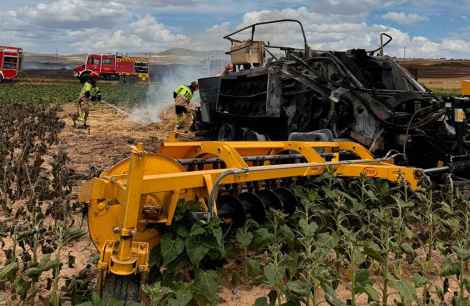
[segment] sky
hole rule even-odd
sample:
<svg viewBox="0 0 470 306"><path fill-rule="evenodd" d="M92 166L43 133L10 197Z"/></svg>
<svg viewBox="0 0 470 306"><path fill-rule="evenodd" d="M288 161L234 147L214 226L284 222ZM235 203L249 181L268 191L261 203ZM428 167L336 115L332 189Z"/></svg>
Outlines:
<svg viewBox="0 0 470 306"><path fill-rule="evenodd" d="M230 0L27 0L0 0L0 45L11 45L21 47L30 52L52 53L127 52L157 52L172 48L185 48L199 50L225 50L229 45L222 37L240 27L255 22L286 18L298 19L303 23L310 48L322 50L345 50L355 48L375 49L379 43L379 33L384 32L391 34L394 40L386 50L388 55L427 58L470 58L470 0L272 0L266 1ZM271 27L260 27L258 39L268 40L272 44L286 44L294 47L301 46L302 38L297 25L284 25Z"/></svg>

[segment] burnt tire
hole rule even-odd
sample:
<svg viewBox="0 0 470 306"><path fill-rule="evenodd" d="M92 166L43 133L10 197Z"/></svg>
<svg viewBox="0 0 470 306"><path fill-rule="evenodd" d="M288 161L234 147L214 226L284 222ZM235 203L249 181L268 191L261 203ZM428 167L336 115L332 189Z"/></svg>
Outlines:
<svg viewBox="0 0 470 306"><path fill-rule="evenodd" d="M112 274L109 274L106 278L103 288L102 297L103 301L110 303L109 305L113 305L113 303L118 303L123 306L128 306L133 305L140 302L140 297L141 293L140 282L138 278L134 276L120 276Z"/></svg>
<svg viewBox="0 0 470 306"><path fill-rule="evenodd" d="M236 126L234 124L228 123L223 123L219 128L217 136L218 141L229 141L236 140L238 135L238 131Z"/></svg>
<svg viewBox="0 0 470 306"><path fill-rule="evenodd" d="M265 141L269 140L267 136L263 134L258 133L255 131L251 130L247 130L244 134L244 139L247 141Z"/></svg>

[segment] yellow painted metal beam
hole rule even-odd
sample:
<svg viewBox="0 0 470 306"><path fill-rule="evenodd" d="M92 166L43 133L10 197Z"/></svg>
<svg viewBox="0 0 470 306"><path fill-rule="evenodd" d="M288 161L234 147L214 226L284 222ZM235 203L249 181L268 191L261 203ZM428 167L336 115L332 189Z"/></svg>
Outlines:
<svg viewBox="0 0 470 306"><path fill-rule="evenodd" d="M349 141L325 142L297 142L293 141L279 142L179 142L163 143L160 154L145 153L141 144L135 147L130 158L117 164L97 178L83 184L80 194L80 200L89 203L89 215L90 234L101 253L99 266L104 276L110 271L118 275L127 275L138 270L145 271L148 266L148 250L159 243L159 232L146 226L149 222L171 225L179 200L188 200L211 205L209 197L220 185L237 184L314 176L318 176L324 173L328 167L334 167L336 176L351 177L365 176L398 183L403 180L413 189L417 188L420 175L420 169L397 166L385 159L374 159L373 155L363 146ZM243 157L287 153L292 152L300 153L307 163L276 164L266 161L263 166L248 164ZM224 162L226 168L186 171L177 159L192 158L203 158L217 157ZM340 160L340 152L352 152L360 160ZM321 156L323 152L333 153L333 157L328 162ZM153 215L144 218L144 209L150 209ZM217 211L217 207L205 206L202 210Z"/></svg>
<svg viewBox="0 0 470 306"><path fill-rule="evenodd" d="M215 181L220 174L229 169L217 169L213 170L206 170L187 172L172 173L151 175L144 175L141 181L141 193L146 194L173 191L177 189L189 189L204 188L206 191L212 187L207 188L209 183ZM358 177L362 175L372 178L382 179L397 183L401 176L407 181L411 188L416 189L417 185L417 170L413 168L402 167L384 163L376 164L340 164L336 166L330 166L336 169L336 175L348 177ZM326 166L319 164L296 164L296 168L283 168L272 166L265 166L249 167L253 172L238 174L227 178L223 181L223 185L228 184L237 184L258 181L295 177L318 176L325 172ZM102 199L102 195L106 194L108 198L115 199L123 198L124 189L116 188L115 183L101 184L101 182L93 188L96 189L103 189L96 192L91 196L98 195L98 199Z"/></svg>

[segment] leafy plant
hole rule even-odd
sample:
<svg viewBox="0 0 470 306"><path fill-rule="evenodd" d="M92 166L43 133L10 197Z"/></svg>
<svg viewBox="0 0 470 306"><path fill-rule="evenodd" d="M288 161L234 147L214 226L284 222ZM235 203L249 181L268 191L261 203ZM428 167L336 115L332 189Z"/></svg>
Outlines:
<svg viewBox="0 0 470 306"><path fill-rule="evenodd" d="M67 166L68 159L63 149L58 146L58 134L65 124L57 117L57 107L22 105L5 105L0 115L0 212L5 218L2 222L0 233L6 261L0 271L0 279L12 293L12 297L22 303L34 303L37 298L46 298L38 295L41 288L49 291L47 299L52 306L61 304L59 283L62 264L61 259L63 247L74 239L80 238L84 232L73 228L74 219L70 216L74 213L75 205L70 195L71 189L70 171ZM4 239L11 239L13 244L5 246ZM46 288L39 281L46 277ZM47 276L49 271L53 278Z"/></svg>

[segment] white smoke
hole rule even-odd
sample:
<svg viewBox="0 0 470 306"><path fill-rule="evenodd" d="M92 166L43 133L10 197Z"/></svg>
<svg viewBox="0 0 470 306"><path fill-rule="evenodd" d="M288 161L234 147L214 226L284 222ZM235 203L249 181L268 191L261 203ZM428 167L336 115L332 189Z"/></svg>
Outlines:
<svg viewBox="0 0 470 306"><path fill-rule="evenodd" d="M133 109L131 112L130 119L140 123L158 123L161 119L161 113L169 109L174 104L173 94L174 90L180 85L189 85L192 81L196 81L200 78L208 76L208 72L207 68L200 66L178 65L166 70L158 79L155 83L150 86L147 94L146 101ZM198 91L193 96L192 103L198 105L200 100Z"/></svg>

